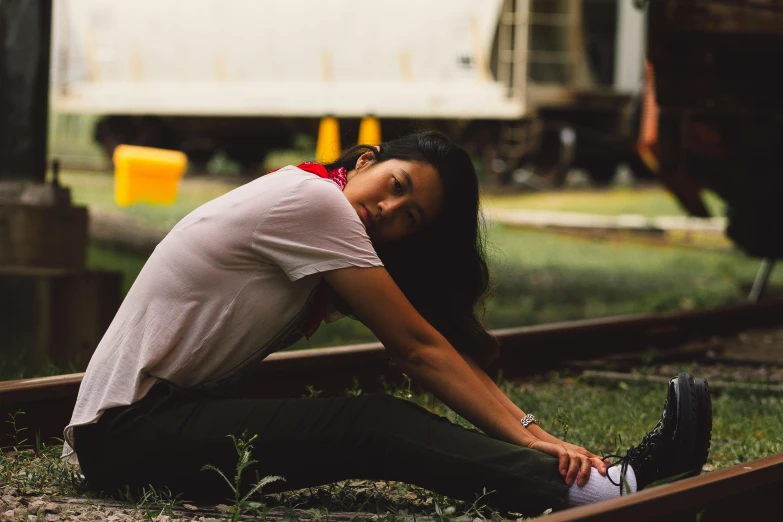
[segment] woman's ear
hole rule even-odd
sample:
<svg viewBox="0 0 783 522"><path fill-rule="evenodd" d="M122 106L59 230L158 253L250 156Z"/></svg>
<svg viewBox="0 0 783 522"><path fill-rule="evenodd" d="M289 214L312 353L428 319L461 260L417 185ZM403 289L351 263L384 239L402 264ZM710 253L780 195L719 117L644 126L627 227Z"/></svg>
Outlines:
<svg viewBox="0 0 783 522"><path fill-rule="evenodd" d="M360 156L357 160L356 166L356 170L361 170L359 169L365 168L375 161L375 151L371 150L368 150Z"/></svg>

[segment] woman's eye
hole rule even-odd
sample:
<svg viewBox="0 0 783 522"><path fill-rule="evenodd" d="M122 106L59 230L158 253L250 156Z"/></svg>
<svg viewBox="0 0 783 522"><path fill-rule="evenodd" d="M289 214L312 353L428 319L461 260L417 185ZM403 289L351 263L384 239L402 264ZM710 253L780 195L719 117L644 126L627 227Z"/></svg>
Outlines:
<svg viewBox="0 0 783 522"><path fill-rule="evenodd" d="M394 182L394 188L398 193L402 193L402 188L403 190L402 184L395 178L393 178Z"/></svg>
<svg viewBox="0 0 783 522"><path fill-rule="evenodd" d="M414 216L412 212L407 212L407 215L411 225L415 225L415 220Z"/></svg>

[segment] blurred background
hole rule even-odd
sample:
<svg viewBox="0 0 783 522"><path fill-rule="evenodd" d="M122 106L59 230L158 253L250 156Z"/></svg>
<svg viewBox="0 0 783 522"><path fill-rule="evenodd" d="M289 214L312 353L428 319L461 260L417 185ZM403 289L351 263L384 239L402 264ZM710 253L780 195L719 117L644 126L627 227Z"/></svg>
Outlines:
<svg viewBox="0 0 783 522"><path fill-rule="evenodd" d="M780 11L763 10L751 2L701 2L700 10L688 11L693 2L612 0L427 0L367 1L269 0L138 0L124 3L101 0L0 1L4 56L0 69L0 235L0 267L0 379L81 371L153 247L174 224L197 206L273 169L315 158L317 147L348 147L370 128L384 141L421 129L438 129L471 152L481 180L493 284L485 309L487 326L501 328L622 314L698 309L743 302L752 299L783 294L783 271L772 268L783 247L779 198L783 191L776 158L783 134L773 61L780 56ZM188 166L175 203L166 206L144 203L116 204L113 153L121 143L177 150L187 154ZM326 326L295 349L375 340L358 321L345 320ZM731 9L749 9L740 20Z"/></svg>

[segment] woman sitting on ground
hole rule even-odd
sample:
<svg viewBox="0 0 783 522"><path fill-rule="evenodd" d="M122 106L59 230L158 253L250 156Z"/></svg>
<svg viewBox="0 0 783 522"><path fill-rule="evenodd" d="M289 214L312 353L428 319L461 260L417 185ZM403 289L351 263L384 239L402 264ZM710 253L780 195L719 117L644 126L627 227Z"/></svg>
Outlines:
<svg viewBox="0 0 783 522"><path fill-rule="evenodd" d="M218 474L200 471L207 463L229 472L237 462L231 435L258 434L253 447L259 474L285 477L264 491L301 488L348 479L382 479L409 482L458 499L473 500L482 490L493 491L486 502L500 509L536 515L549 508L560 509L622 494L621 470L632 492L664 476L700 470L710 441L706 414L694 415L694 400L705 413L709 408L707 386L684 374L672 380L662 422L615 467L582 447L556 439L503 394L483 369L496 356L497 346L475 313L488 285L488 269L483 254L477 178L468 154L437 133L420 133L372 147L355 146L333 164L286 167L240 187L196 209L177 224L147 261L89 363L70 425L65 429L66 453L74 448L86 479L96 489L110 492L127 487L166 487L192 501L222 501L231 494ZM353 315L370 328L402 370L484 433L460 427L411 403L382 394L322 399L245 399L232 393L239 378L268 354L286 348L340 313Z"/></svg>

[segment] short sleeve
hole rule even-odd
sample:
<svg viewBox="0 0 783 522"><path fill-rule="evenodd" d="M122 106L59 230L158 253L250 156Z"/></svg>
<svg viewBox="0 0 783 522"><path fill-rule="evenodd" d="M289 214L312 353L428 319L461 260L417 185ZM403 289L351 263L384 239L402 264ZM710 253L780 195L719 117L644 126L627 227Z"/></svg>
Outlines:
<svg viewBox="0 0 783 522"><path fill-rule="evenodd" d="M291 281L316 273L350 267L369 267L382 266L362 223L355 211L336 184L328 180L316 177L308 177L293 185L263 217L254 229L252 243L252 250L264 259L279 266Z"/></svg>

